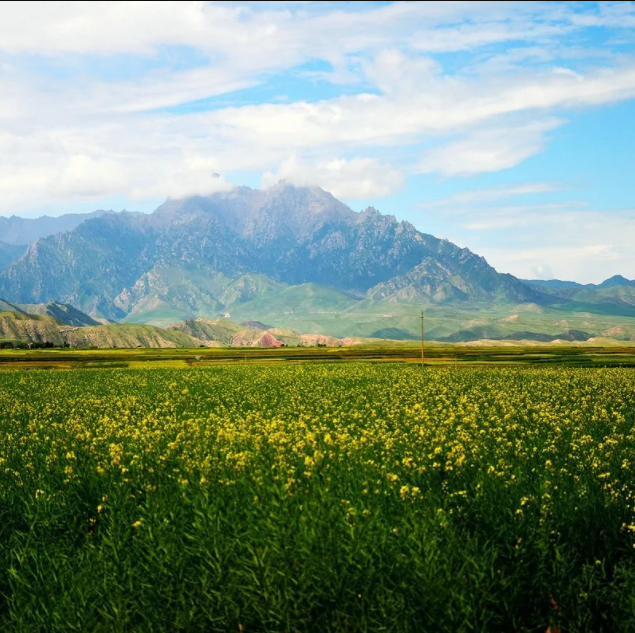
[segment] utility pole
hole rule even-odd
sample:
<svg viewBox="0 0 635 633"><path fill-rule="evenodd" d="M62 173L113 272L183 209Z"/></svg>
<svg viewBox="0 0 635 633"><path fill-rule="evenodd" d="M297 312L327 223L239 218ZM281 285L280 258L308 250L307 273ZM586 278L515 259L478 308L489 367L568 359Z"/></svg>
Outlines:
<svg viewBox="0 0 635 633"><path fill-rule="evenodd" d="M421 362L422 370L424 367L424 312L422 309L421 314Z"/></svg>

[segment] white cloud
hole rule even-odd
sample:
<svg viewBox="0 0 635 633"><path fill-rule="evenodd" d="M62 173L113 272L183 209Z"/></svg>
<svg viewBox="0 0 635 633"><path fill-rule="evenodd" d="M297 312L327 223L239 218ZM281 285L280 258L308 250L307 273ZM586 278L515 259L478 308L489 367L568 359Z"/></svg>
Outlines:
<svg viewBox="0 0 635 633"><path fill-rule="evenodd" d="M94 198L120 192L127 183L123 167L115 160L104 157L98 159L82 154L76 154L69 157L59 174L54 189L63 195Z"/></svg>
<svg viewBox="0 0 635 633"><path fill-rule="evenodd" d="M65 53L130 53L151 54L159 45L195 42L205 35L206 10L204 2L45 2L9 2L2 7L0 25L0 48L11 53L39 53L47 55L57 55ZM217 6L212 10L220 28L223 17L235 16L237 11ZM213 18L208 26L208 32L214 28Z"/></svg>
<svg viewBox="0 0 635 633"><path fill-rule="evenodd" d="M570 203L541 203L489 208L487 205L463 206L462 219L457 213L452 222L453 235L449 237L458 244L469 245L470 249L484 256L489 263L501 272L510 273L520 278L555 278L586 283L598 283L615 274L621 274L629 278L635 278L635 261L632 255L632 245L635 241L635 212L631 209L601 212L589 210ZM416 223L430 226L429 217Z"/></svg>
<svg viewBox="0 0 635 633"><path fill-rule="evenodd" d="M364 69L365 77L373 83L383 94L388 96L396 94L419 95L427 89L431 80L441 74L441 66L431 58L419 56L410 58L400 51L393 49L385 49L365 64Z"/></svg>
<svg viewBox="0 0 635 633"><path fill-rule="evenodd" d="M532 266L530 270L532 274L532 279L538 279L549 280L554 279L554 275L552 269L549 265L545 264L543 265L539 264L539 265Z"/></svg>
<svg viewBox="0 0 635 633"><path fill-rule="evenodd" d="M300 186L320 186L337 197L358 199L384 196L394 192L403 185L403 177L401 173L371 158L335 159L313 164L300 162L297 158L293 157L283 161L276 173L264 172L262 179L262 186L268 187L283 179Z"/></svg>
<svg viewBox="0 0 635 633"><path fill-rule="evenodd" d="M458 140L429 151L420 164L420 170L424 173L436 172L446 176L468 175L484 172L500 171L514 166L523 160L541 151L546 143L545 133L559 126L562 122L555 119L522 125L489 129L478 129Z"/></svg>
<svg viewBox="0 0 635 633"><path fill-rule="evenodd" d="M363 3L358 10L332 3L79 2L51 3L0 3L0 156L0 214L52 202L63 203L114 194L142 196L178 195L228 185L227 180L209 181L207 173L260 172L264 180L281 175L304 180L323 178L322 184L347 197L384 195L401 187L403 175L418 168L450 176L507 169L544 148L550 130L559 124L552 111L613 102L635 96L635 62L602 57L602 65L582 71L569 68L556 57L561 38L586 27L583 23L629 16L629 11L607 8L586 10L584 20L567 5L537 2ZM368 94L344 94L321 100L232 105L231 93L283 74L288 81L311 72L299 66L308 62L320 64L313 76L364 87ZM509 42L531 44L531 52L517 53L490 65L475 60L449 74L434 56L438 51L479 50L485 45ZM156 111L222 95L227 101L205 112ZM182 68L169 57L195 52L196 62ZM554 69L517 65L529 58L553 62ZM441 145L418 157L420 144L433 139ZM100 66L132 69L121 79ZM46 61L38 73L32 59Z"/></svg>
<svg viewBox="0 0 635 633"><path fill-rule="evenodd" d="M132 198L137 199L166 196L178 199L193 195L208 195L218 192L231 190L234 186L226 180L225 176L215 171L217 165L215 161L198 156L185 158L180 164L175 165L171 162L163 164L162 179L157 182L155 178L146 186L137 186L132 189Z"/></svg>
<svg viewBox="0 0 635 633"><path fill-rule="evenodd" d="M529 183L471 190L451 195L444 198L433 200L429 200L419 206L423 208L451 208L455 207L460 210L465 208L465 204L476 205L480 205L484 203L491 203L492 201L505 200L516 197L540 194L559 190L561 187L549 182L537 182L535 183Z"/></svg>
<svg viewBox="0 0 635 633"><path fill-rule="evenodd" d="M628 278L635 278L635 267L633 263L632 252L625 239L602 233L593 241L575 232L575 240L567 240L569 244L550 242L540 246L522 248L484 247L480 253L498 270L511 273L520 278L532 278L540 267L549 266L551 273L550 278L577 281L583 283L599 283L615 274L621 274ZM635 236L635 230L630 225L627 236L631 243Z"/></svg>
<svg viewBox="0 0 635 633"><path fill-rule="evenodd" d="M204 50L231 52L250 46L258 56L274 56L282 51L288 55L295 48L325 51L354 51L395 41L395 36L401 36L405 43L436 51L459 50L488 43L537 37L572 27L573 12L560 12L560 25L552 24L553 9L544 3L520 2L453 2L397 3L385 6L367 3L358 10L347 10L328 1L307 6L302 3L236 3L191 1L63 2L5 2L0 9L0 48L11 53L34 53L52 55L68 53L96 54L113 53L135 53L149 55L165 44L195 46Z"/></svg>
<svg viewBox="0 0 635 633"><path fill-rule="evenodd" d="M635 3L628 1L620 1L618 2L599 2L598 12L586 12L582 14L575 14L571 16L571 20L574 25L588 27L592 26L610 28L635 28Z"/></svg>

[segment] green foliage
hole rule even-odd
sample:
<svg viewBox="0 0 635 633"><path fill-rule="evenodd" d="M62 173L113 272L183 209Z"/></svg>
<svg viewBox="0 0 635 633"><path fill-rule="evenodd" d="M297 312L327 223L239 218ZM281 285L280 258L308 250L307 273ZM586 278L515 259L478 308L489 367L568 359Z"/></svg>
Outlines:
<svg viewBox="0 0 635 633"><path fill-rule="evenodd" d="M105 369L64 372L4 372L0 386L0 630L15 631L544 631L549 627L570 631L631 631L635 625L635 484L635 377L629 369L504 368L500 369L427 369L404 365L351 363L346 365L240 366L176 370Z"/></svg>
<svg viewBox="0 0 635 633"><path fill-rule="evenodd" d="M95 346L101 348L130 348L141 347L145 348L162 347L196 347L195 341L189 336L183 332L163 329L148 325L122 324L78 328L67 333L65 339L74 347L84 347Z"/></svg>

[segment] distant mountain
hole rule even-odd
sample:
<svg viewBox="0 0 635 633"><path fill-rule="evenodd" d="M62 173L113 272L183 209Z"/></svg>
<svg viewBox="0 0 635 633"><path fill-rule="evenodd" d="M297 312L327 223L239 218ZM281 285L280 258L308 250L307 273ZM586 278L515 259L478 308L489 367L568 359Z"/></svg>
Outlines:
<svg viewBox="0 0 635 633"><path fill-rule="evenodd" d="M592 309L595 307L602 307L605 313L632 315L635 309L635 287L629 286L610 286L609 286L577 289L563 291L561 297L572 303L577 304L580 309Z"/></svg>
<svg viewBox="0 0 635 633"><path fill-rule="evenodd" d="M23 255L26 250L26 246L9 244L5 242L0 241L0 269L5 267Z"/></svg>
<svg viewBox="0 0 635 633"><path fill-rule="evenodd" d="M54 235L40 239L30 246L22 257L0 272L0 295L9 296L21 303L43 303L55 300L71 304L94 316L121 317L126 314L114 306L111 297L116 296L127 285L131 286L148 267L145 251L150 245L148 233L143 225L144 218L134 214L121 213L116 215L110 214L83 222L73 231Z"/></svg>
<svg viewBox="0 0 635 633"><path fill-rule="evenodd" d="M22 304L9 302L0 298L0 311L9 311L32 315L38 315L51 317L63 324L78 327L100 325L97 321L70 305L53 301L45 304Z"/></svg>
<svg viewBox="0 0 635 633"><path fill-rule="evenodd" d="M248 303L256 312L277 303L279 312L329 312L345 310L363 299L418 303L523 302L549 302L549 296L509 275L498 274L483 258L448 242L417 231L413 226L370 208L358 214L320 188L296 187L283 182L265 191L241 187L226 193L168 201L150 215L123 213L102 215L79 224L74 230L37 240L22 257L0 272L0 293L25 303L38 303L56 300L71 304L94 316L161 323L183 318L240 312L247 319L260 319L259 314L243 314Z"/></svg>
<svg viewBox="0 0 635 633"><path fill-rule="evenodd" d="M573 288L600 289L621 286L635 287L635 280L630 280L619 274L605 280L599 284L585 284L569 281L564 281L555 279L549 280L521 280L525 283L537 289L556 290L568 290Z"/></svg>
<svg viewBox="0 0 635 633"><path fill-rule="evenodd" d="M359 336L408 340L420 337L420 308L425 307L426 336L435 340L462 341L481 339L582 340L599 336L626 340L635 336L635 283L619 276L596 286L559 281L524 281L496 271L482 257L371 208L356 213L327 192L315 187L298 187L282 182L265 191L239 187L230 192L167 201L151 214L98 212L70 230L40 238L0 272L0 294L16 305L60 303L71 305L95 319L119 320L131 328L96 329L94 336L124 344L123 331L131 344L144 330L134 330L136 324L167 326L176 322L187 324L176 328L196 344L254 344L299 341L297 332L312 332L338 340ZM229 320L248 325L229 327ZM276 324L275 331L261 324Z"/></svg>
<svg viewBox="0 0 635 633"><path fill-rule="evenodd" d="M574 288L579 288L584 287L584 285L573 281L565 281L554 279L549 280L521 280L526 284L539 289L557 289L555 290Z"/></svg>
<svg viewBox="0 0 635 633"><path fill-rule="evenodd" d="M280 328L269 328L261 324L246 327L237 325L226 319L220 319L212 320L201 318L171 325L165 328L169 331L181 331L198 340L209 343L217 343L224 346L243 347L315 346L320 345L332 347L350 346L361 343L360 339L350 338L340 338L315 334L301 334L293 330Z"/></svg>
<svg viewBox="0 0 635 633"><path fill-rule="evenodd" d="M596 288L608 288L620 286L625 286L635 288L635 280L629 280L621 275L615 275L599 284Z"/></svg>
<svg viewBox="0 0 635 633"><path fill-rule="evenodd" d="M52 317L64 324L76 327L95 326L100 325L100 323L88 315L70 305L53 301L46 304L17 304L17 307L24 311L25 313L33 315L44 315Z"/></svg>
<svg viewBox="0 0 635 633"><path fill-rule="evenodd" d="M20 245L27 246L39 239L55 234L74 230L80 224L89 219L101 217L106 214L113 214L113 211L98 210L90 213L80 214L67 214L56 217L44 216L37 218L24 218L16 216L6 217L0 217L0 241L10 245Z"/></svg>
<svg viewBox="0 0 635 633"><path fill-rule="evenodd" d="M28 314L15 308L12 304L0 300L0 345L20 343L27 344L40 344L49 343L55 346L111 348L143 348L248 347L317 346L347 346L359 344L361 340L351 338L343 339L315 334L301 334L292 330L240 326L226 319L210 320L201 319L174 324L165 329L149 325L129 324L92 325L81 327L70 327L52 316L41 314Z"/></svg>
<svg viewBox="0 0 635 633"><path fill-rule="evenodd" d="M253 328L261 330L266 330L271 329L272 326L261 323L263 322L257 321L247 321L240 324L241 326Z"/></svg>
<svg viewBox="0 0 635 633"><path fill-rule="evenodd" d="M535 280L525 282L533 287L551 295L555 299L568 304L570 309L598 311L607 314L630 316L635 316L635 280L630 280L620 275L616 275L598 284L581 284L556 280L551 280L544 282Z"/></svg>

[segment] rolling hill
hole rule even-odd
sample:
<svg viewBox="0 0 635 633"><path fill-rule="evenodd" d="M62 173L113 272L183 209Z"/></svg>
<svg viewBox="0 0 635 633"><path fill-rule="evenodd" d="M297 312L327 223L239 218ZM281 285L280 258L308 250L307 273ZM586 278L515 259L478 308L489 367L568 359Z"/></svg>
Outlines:
<svg viewBox="0 0 635 633"><path fill-rule="evenodd" d="M6 301L0 298L0 311L11 311L26 314L53 317L62 324L74 326L78 327L99 325L99 323L88 315L80 311L68 304L64 304L54 301L44 304L18 304Z"/></svg>
<svg viewBox="0 0 635 633"><path fill-rule="evenodd" d="M0 299L0 347L10 346L15 344L38 345L48 344L57 347L90 348L139 348L251 347L314 346L341 346L358 344L361 340L352 338L342 339L315 334L303 334L287 329L254 327L236 324L226 319L198 319L172 324L166 328L137 324L118 324L71 326L47 314L29 314Z"/></svg>

